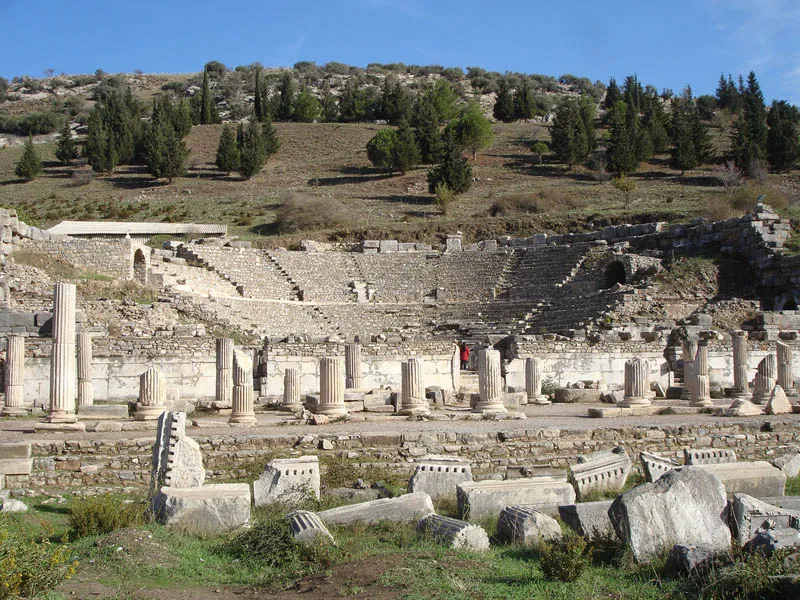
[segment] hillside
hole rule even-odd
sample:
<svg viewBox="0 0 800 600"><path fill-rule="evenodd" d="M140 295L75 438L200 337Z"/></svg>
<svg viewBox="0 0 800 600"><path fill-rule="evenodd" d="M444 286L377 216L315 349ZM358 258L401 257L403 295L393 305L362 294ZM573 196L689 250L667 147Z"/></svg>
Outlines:
<svg viewBox="0 0 800 600"><path fill-rule="evenodd" d="M495 144L472 161L474 185L442 215L427 190L425 166L394 177L370 166L365 149L366 142L384 125L373 123L274 123L282 146L260 174L248 181L220 173L213 163L221 125L195 125L186 140L190 153L186 176L169 183L154 180L142 167L121 166L111 175L93 175L88 166L59 166L54 156L56 134L35 137L46 168L43 175L28 183L18 182L13 169L21 154L20 138L4 135L6 146L0 150L0 204L17 208L29 220L48 227L62 220L104 220L198 221L228 223L231 233L270 246L292 244L305 237L340 240L389 237L411 240L435 241L446 233L461 230L469 240L542 231L572 231L596 228L613 222L680 221L700 216L718 219L745 213L760 193L767 193L769 203L791 214L800 181L797 170L784 174L768 174L765 181L729 194L714 175L714 164L680 174L668 167L668 155L656 156L631 177L637 185L627 204L619 191L583 165L568 170L546 154L541 165L530 149L535 140L550 141L547 117L528 122L494 123ZM54 85L57 77L38 83L38 92L26 94L23 82L12 86L9 99L0 104L0 113L22 115L56 106L76 105L84 116L98 83L67 87ZM147 100L164 89L191 89L197 75L135 75L124 78L139 97ZM555 103L560 96L577 92L574 87L562 84L540 91ZM283 218L297 230L282 230L276 221L279 208L288 202L297 209ZM727 147L727 135L713 128L711 134L718 149ZM244 79L236 93L244 102L250 101ZM481 94L482 106L491 107L495 93ZM422 81L409 75L403 85L418 87ZM466 77L459 87L464 94L472 90Z"/></svg>

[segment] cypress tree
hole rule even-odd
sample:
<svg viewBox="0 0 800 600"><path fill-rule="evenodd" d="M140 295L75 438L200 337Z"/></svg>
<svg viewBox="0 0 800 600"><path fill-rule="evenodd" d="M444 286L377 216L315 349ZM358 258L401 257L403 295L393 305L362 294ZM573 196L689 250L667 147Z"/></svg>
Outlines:
<svg viewBox="0 0 800 600"><path fill-rule="evenodd" d="M237 144L236 135L232 127L227 124L223 126L218 145L215 164L220 170L224 171L229 175L233 170L238 170L240 162L239 149Z"/></svg>
<svg viewBox="0 0 800 600"><path fill-rule="evenodd" d="M446 79L440 78L435 83L430 93L431 99L437 114L439 122L451 121L459 116L459 99L450 82Z"/></svg>
<svg viewBox="0 0 800 600"><path fill-rule="evenodd" d="M800 118L797 107L791 105L784 101L773 101L767 120L769 127L767 143L767 154L770 166L777 171L785 171L792 167L800 156L800 141L798 137L798 125Z"/></svg>
<svg viewBox="0 0 800 600"><path fill-rule="evenodd" d="M62 164L67 165L78 156L77 147L73 139L69 121L67 120L62 128L55 152L56 156Z"/></svg>
<svg viewBox="0 0 800 600"><path fill-rule="evenodd" d="M256 67L255 72L255 86L254 111L256 120L260 122L264 121L264 109L262 101L261 76L261 71L260 67Z"/></svg>
<svg viewBox="0 0 800 600"><path fill-rule="evenodd" d="M561 162L566 163L569 168L574 164L584 159L588 154L589 149L581 111L576 98L566 98L556 109L554 120L550 130L552 150Z"/></svg>
<svg viewBox="0 0 800 600"><path fill-rule="evenodd" d="M331 93L327 83L324 88L321 104L322 118L324 122L336 122L339 116L338 105L336 97Z"/></svg>
<svg viewBox="0 0 800 600"><path fill-rule="evenodd" d="M526 76L522 82L514 97L514 110L515 118L527 121L534 116L536 108L535 100L529 80Z"/></svg>
<svg viewBox="0 0 800 600"><path fill-rule="evenodd" d="M608 85L606 89L606 94L603 105L606 110L612 110L615 105L621 98L619 87L614 77L611 77Z"/></svg>
<svg viewBox="0 0 800 600"><path fill-rule="evenodd" d="M90 115L88 126L88 130L85 147L85 154L93 170L97 172L106 173L113 171L118 163L118 157L115 146L109 134L109 131L103 118L103 107L97 104Z"/></svg>
<svg viewBox="0 0 800 600"><path fill-rule="evenodd" d="M579 102L580 115L585 133L587 150L585 155L580 158L584 158L596 149L597 145L596 126L595 128L596 112L595 101L590 95L582 95Z"/></svg>
<svg viewBox="0 0 800 600"><path fill-rule="evenodd" d="M610 166L618 175L634 172L638 166L634 132L636 115L632 114L624 101L619 101L612 107L611 133L608 148Z"/></svg>
<svg viewBox="0 0 800 600"><path fill-rule="evenodd" d="M420 151L414 134L407 120L402 120L397 131L397 138L392 158L393 166L403 174L409 169L414 167L420 163Z"/></svg>
<svg viewBox="0 0 800 600"><path fill-rule="evenodd" d="M245 179L249 179L260 171L263 167L267 157L264 145L262 130L262 126L254 119L252 119L246 129L242 129L241 143L239 147L240 157L239 172Z"/></svg>
<svg viewBox="0 0 800 600"><path fill-rule="evenodd" d="M743 89L742 100L742 113L736 121L736 130L733 135L733 154L736 165L749 176L753 176L760 165L766 157L768 131L766 120L766 110L762 94L754 72L751 71L748 77L747 86Z"/></svg>
<svg viewBox="0 0 800 600"><path fill-rule="evenodd" d="M154 100L151 122L145 140L145 157L149 172L156 178L166 178L171 182L173 178L183 175L185 171L185 161L188 155L188 151L183 142L178 128L182 125L176 118L177 112L168 98L164 95L158 102Z"/></svg>
<svg viewBox="0 0 800 600"><path fill-rule="evenodd" d="M267 158L272 155L278 152L280 146L280 142L275 128L271 121L268 119L262 124L262 137L264 149Z"/></svg>
<svg viewBox="0 0 800 600"><path fill-rule="evenodd" d="M15 166L15 172L16 176L24 180L29 181L35 178L42 170L42 163L34 147L30 134L28 139L25 143L23 153L20 159Z"/></svg>
<svg viewBox="0 0 800 600"><path fill-rule="evenodd" d="M287 121L291 120L293 111L295 92L295 84L290 71L284 71L281 77L278 87L278 94L275 115L276 120L281 121Z"/></svg>
<svg viewBox="0 0 800 600"><path fill-rule="evenodd" d="M427 164L437 163L440 159L442 150L442 140L440 131L438 114L429 90L420 94L417 98L414 114L414 124L417 141L420 151L420 159L422 163Z"/></svg>
<svg viewBox="0 0 800 600"><path fill-rule="evenodd" d="M214 123L214 117L212 107L212 98L209 85L208 72L205 68L204 70L201 97L201 105L200 124L210 124Z"/></svg>
<svg viewBox="0 0 800 600"><path fill-rule="evenodd" d="M461 150L455 139L453 130L449 128L445 130L443 155L441 164L429 170L427 178L430 193L435 193L438 185L443 183L452 193L459 194L468 191L472 183L472 171L468 162L461 154Z"/></svg>
<svg viewBox="0 0 800 600"><path fill-rule="evenodd" d="M493 116L498 120L504 122L512 122L515 118L514 103L510 87L506 78L500 78L498 92L493 109Z"/></svg>

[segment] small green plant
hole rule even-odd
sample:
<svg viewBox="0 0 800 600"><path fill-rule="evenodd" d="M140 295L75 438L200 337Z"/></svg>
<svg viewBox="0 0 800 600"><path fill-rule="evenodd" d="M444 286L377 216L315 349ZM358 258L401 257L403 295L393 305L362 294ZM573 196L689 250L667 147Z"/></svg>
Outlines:
<svg viewBox="0 0 800 600"><path fill-rule="evenodd" d="M441 182L436 185L435 192L435 203L443 215L447 215L450 204L454 201L456 196L445 183Z"/></svg>
<svg viewBox="0 0 800 600"><path fill-rule="evenodd" d="M785 490L784 494L787 496L793 496L800 495L800 476L795 476L787 479L785 486Z"/></svg>
<svg viewBox="0 0 800 600"><path fill-rule="evenodd" d="M65 538L59 543L52 543L46 537L39 540L27 540L9 531L4 522L0 522L0 599L31 598L53 588L74 575L78 562L73 561Z"/></svg>
<svg viewBox="0 0 800 600"><path fill-rule="evenodd" d="M554 397L556 389L558 388L557 382L552 378L548 376L545 376L542 381L541 392L543 395L547 396L552 399Z"/></svg>
<svg viewBox="0 0 800 600"><path fill-rule="evenodd" d="M88 497L74 500L70 508L69 523L75 537L81 537L105 534L123 528L136 526L144 523L146 510L143 501L130 501L120 496L108 494L108 495Z"/></svg>
<svg viewBox="0 0 800 600"><path fill-rule="evenodd" d="M236 559L261 566L282 569L299 566L301 559L300 546L295 542L286 519L274 512L263 520L254 524L250 529L239 534L223 543L219 548L222 552Z"/></svg>
<svg viewBox="0 0 800 600"><path fill-rule="evenodd" d="M777 588L778 584L774 577L792 572L791 561L785 561L787 555L791 553L791 549L780 550L767 557L759 553L746 554L739 548L732 553L729 564L716 564L706 572L686 580L684 584L693 597L710 600L762 600L789 597L781 595Z"/></svg>
<svg viewBox="0 0 800 600"><path fill-rule="evenodd" d="M588 546L585 540L574 532L568 531L562 539L544 543L540 547L540 566L547 580L554 580L569 582L577 580L588 565L592 554L592 548Z"/></svg>

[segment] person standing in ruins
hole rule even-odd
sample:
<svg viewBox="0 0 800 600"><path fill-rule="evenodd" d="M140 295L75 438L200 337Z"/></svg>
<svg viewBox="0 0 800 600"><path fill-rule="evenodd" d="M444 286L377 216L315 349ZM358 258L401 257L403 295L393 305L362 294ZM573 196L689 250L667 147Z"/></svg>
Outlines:
<svg viewBox="0 0 800 600"><path fill-rule="evenodd" d="M460 345L460 354L461 370L467 370L470 356L470 350L468 346L465 341L462 341Z"/></svg>

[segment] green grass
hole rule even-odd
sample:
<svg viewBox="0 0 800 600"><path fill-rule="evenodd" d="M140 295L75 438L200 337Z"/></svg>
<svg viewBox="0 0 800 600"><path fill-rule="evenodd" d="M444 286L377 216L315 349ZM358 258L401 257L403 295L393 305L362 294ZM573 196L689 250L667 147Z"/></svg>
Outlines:
<svg viewBox="0 0 800 600"><path fill-rule="evenodd" d="M800 475L792 478L788 478L786 482L784 494L788 496L795 496L800 495Z"/></svg>

